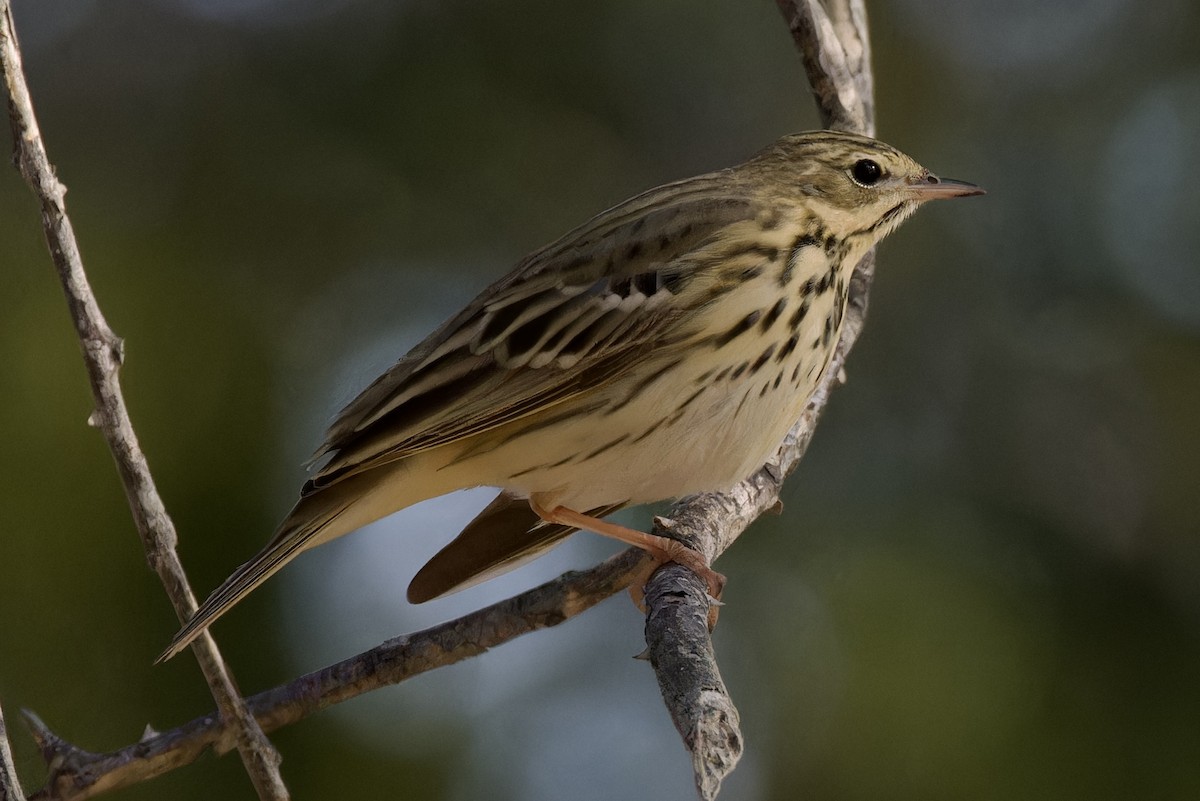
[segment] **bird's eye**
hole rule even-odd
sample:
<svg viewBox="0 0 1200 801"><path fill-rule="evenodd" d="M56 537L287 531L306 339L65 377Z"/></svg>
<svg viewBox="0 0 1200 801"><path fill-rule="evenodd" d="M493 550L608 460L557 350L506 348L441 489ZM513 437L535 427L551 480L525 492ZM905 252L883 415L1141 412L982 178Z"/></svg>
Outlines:
<svg viewBox="0 0 1200 801"><path fill-rule="evenodd" d="M851 174L854 180L861 185L867 187L872 186L878 182L883 175L883 171L880 165L872 159L860 159L852 167Z"/></svg>

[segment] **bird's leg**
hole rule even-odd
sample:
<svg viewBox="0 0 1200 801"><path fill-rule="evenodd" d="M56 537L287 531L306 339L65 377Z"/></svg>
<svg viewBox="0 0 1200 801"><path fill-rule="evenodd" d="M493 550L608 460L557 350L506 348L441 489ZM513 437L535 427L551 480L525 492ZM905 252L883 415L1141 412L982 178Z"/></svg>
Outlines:
<svg viewBox="0 0 1200 801"><path fill-rule="evenodd" d="M529 503L532 510L543 520L549 523L565 525L609 537L646 550L658 563L675 562L690 569L706 582L709 595L713 598L719 600L726 580L724 576L711 568L702 554L671 538L651 534L592 517L561 506L546 509L531 497Z"/></svg>

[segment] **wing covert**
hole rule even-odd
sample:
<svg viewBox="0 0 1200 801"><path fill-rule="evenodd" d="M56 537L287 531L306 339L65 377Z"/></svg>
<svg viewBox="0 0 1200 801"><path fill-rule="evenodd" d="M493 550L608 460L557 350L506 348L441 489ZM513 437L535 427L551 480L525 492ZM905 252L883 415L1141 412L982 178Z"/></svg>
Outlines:
<svg viewBox="0 0 1200 801"><path fill-rule="evenodd" d="M616 206L528 257L372 383L337 416L314 460L331 456L305 488L318 489L354 473L482 432L546 409L615 379L643 352L674 344L684 306L676 300L693 280L704 280L722 255L713 247L720 228L757 217L763 209L716 173L657 188Z"/></svg>

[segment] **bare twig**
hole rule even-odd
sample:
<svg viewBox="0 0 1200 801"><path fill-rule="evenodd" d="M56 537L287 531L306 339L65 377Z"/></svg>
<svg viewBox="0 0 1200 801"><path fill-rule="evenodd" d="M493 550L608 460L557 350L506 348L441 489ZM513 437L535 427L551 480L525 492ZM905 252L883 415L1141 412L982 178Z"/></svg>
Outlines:
<svg viewBox="0 0 1200 801"><path fill-rule="evenodd" d="M5 722L2 709L0 709L0 801L27 801L19 783L12 756Z"/></svg>
<svg viewBox="0 0 1200 801"><path fill-rule="evenodd" d="M175 550L176 532L159 496L131 424L117 377L123 356L123 344L106 323L88 281L72 227L65 210L65 186L57 179L42 140L24 75L9 0L0 0L0 51L17 168L40 201L44 233L76 327L96 406L88 422L100 429L109 444L150 566L157 572L181 621L189 618L197 605ZM280 801L289 797L278 770L279 756L243 704L213 639L207 636L193 649L223 717L237 724L239 752L260 798Z"/></svg>
<svg viewBox="0 0 1200 801"><path fill-rule="evenodd" d="M525 633L557 625L589 609L598 602L628 587L650 562L645 552L629 549L588 570L568 574L512 598L426 630L390 640L369 651L245 700L264 730L271 731L296 722L324 708L427 671L472 657ZM31 797L31 801L77 801L148 779L195 761L208 747L221 754L235 746L234 730L214 714L201 717L165 733L149 732L139 742L107 754L94 754L79 748L58 737L32 713L25 713L51 774L45 786Z"/></svg>
<svg viewBox="0 0 1200 801"><path fill-rule="evenodd" d="M299 720L313 712L368 691L477 654L528 631L555 625L628 586L646 563L643 553L629 550L588 571L572 573L503 602L426 631L398 638L350 659L248 699L248 705L267 732ZM654 666L666 704L693 757L697 787L703 799L713 799L740 756L742 745L737 712L720 677L707 628L709 606L702 583L688 570L668 564L655 572L646 588L648 657ZM715 560L762 512L778 507L781 484L804 454L832 389L844 381L843 364L863 326L874 261L872 252L858 265L851 283L849 304L837 350L821 386L773 459L757 473L728 492L687 497L672 508L670 520L656 521L659 532L681 539ZM865 11L861 0L776 0L800 49L825 126L873 134L874 114ZM35 718L30 719L44 756L54 767L47 785L34 799L81 799L147 779L190 762L209 747L222 754L237 743L236 728L211 714L164 733L149 732L140 742L109 754L92 754L61 740Z"/></svg>
<svg viewBox="0 0 1200 801"><path fill-rule="evenodd" d="M735 768L743 747L738 714L721 678L706 621L710 610L702 582L693 572L669 564L652 575L646 587L648 656L654 668L666 706L692 756L696 785L702 800L716 799L722 780ZM670 534L715 560L762 512L777 506L783 481L803 456L832 389L844 382L844 363L863 326L874 265L874 251L865 255L852 276L847 311L835 356L802 416L771 461L762 470L727 493L712 493L681 500L672 510L672 521L662 521ZM862 0L777 0L802 57L825 126L870 135L874 129L874 107L865 11Z"/></svg>

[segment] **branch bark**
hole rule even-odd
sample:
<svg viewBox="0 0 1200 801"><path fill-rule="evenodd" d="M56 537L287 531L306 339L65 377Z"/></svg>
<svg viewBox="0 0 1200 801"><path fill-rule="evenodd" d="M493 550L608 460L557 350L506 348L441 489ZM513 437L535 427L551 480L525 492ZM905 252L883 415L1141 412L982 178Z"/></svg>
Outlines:
<svg viewBox="0 0 1200 801"><path fill-rule="evenodd" d="M240 712L258 719L252 726L236 714L206 715L165 733L148 732L141 741L109 754L92 754L57 737L31 713L26 713L44 758L53 767L48 782L32 799L82 799L148 779L193 761L209 746L221 754L247 741L251 732L270 731L357 695L475 655L529 631L556 625L629 586L648 563L643 552L630 550L585 572L571 573L515 597L428 630L391 640L369 651L248 699ZM669 563L655 571L646 586L648 657L655 670L664 701L692 756L698 792L706 801L717 796L722 781L736 765L743 748L737 711L720 677L707 624L710 606L702 582L687 569ZM62 272L97 394L97 418L113 446L139 525L156 570L163 563L164 585L183 591L182 620L195 605L174 555L174 533L156 495L124 413L116 381L121 345L103 323L79 266L72 236L59 248L52 232L70 229L62 209L62 189L45 164L48 190L38 190L52 250ZM839 345L823 382L774 457L762 469L729 492L686 497L672 508L670 519L656 521L657 531L681 539L714 561L763 512L778 508L782 482L803 456L833 389L844 382L844 363L863 326L874 263L873 251L856 267ZM873 84L864 0L776 0L801 54L825 127L874 134ZM199 649L221 664L211 640L206 634ZM73 281L80 281L83 292L75 292Z"/></svg>
<svg viewBox="0 0 1200 801"><path fill-rule="evenodd" d="M112 452L149 564L159 576L181 622L196 610L196 602L176 552L176 531L157 491L131 423L117 376L123 359L123 344L107 324L88 281L73 229L65 208L65 187L56 177L40 134L25 76L9 0L0 0L0 53L17 168L40 202L44 234L79 338L96 406L88 422L101 430ZM278 769L279 755L245 707L213 639L207 634L193 650L223 718L231 722L238 733L238 751L261 800L283 801L289 797Z"/></svg>
<svg viewBox="0 0 1200 801"><path fill-rule="evenodd" d="M395 638L369 651L246 699L246 704L265 731L272 731L300 720L320 710L362 694L480 654L525 633L560 624L627 587L651 564L646 553L631 548L588 570L570 573L509 599L423 631ZM141 782L195 761L209 747L221 755L235 746L235 730L212 713L164 733L150 731L138 742L110 753L98 754L81 749L55 735L35 714L25 713L50 774L46 784L29 801L76 801Z"/></svg>
<svg viewBox="0 0 1200 801"><path fill-rule="evenodd" d="M870 62L870 46L864 0L777 0L777 4L788 25L804 63L806 74L825 127L871 136L875 134L874 82Z"/></svg>
<svg viewBox="0 0 1200 801"><path fill-rule="evenodd" d="M11 752L10 743L2 709L0 709L0 801L27 801L19 782Z"/></svg>

